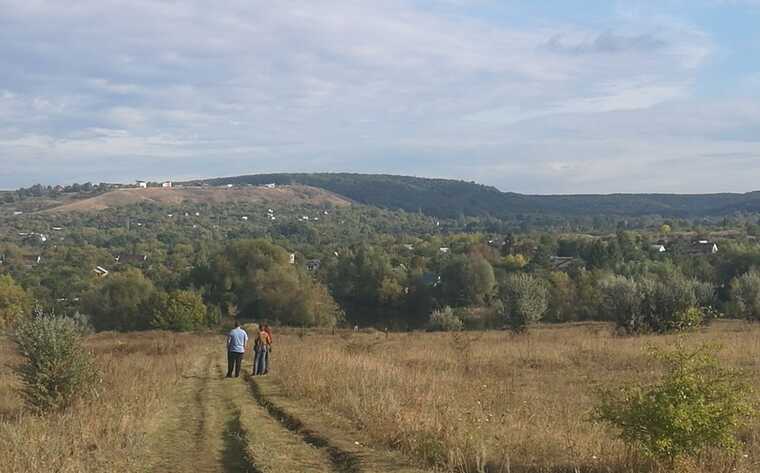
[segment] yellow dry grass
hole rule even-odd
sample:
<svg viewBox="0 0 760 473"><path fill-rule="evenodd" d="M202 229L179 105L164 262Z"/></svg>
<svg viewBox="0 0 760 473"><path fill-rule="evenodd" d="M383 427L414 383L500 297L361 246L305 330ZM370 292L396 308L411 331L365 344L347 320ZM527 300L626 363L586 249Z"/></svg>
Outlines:
<svg viewBox="0 0 760 473"><path fill-rule="evenodd" d="M649 471L649 466L625 448L609 429L590 421L590 413L597 401L597 388L632 381L650 381L658 372L646 354L648 345L665 346L674 344L674 336L616 337L603 323L539 328L522 337L503 332L440 334L413 333L384 335L380 333L296 334L279 335L272 360L274 373L292 395L347 417L380 442L401 449L421 463L458 471L551 472L621 472ZM721 359L727 366L742 369L751 383L760 388L760 327L737 322L724 322L684 337L687 347L706 342L722 344ZM760 469L760 423L740 433L746 448L735 456L705 455L692 471L757 473Z"/></svg>
<svg viewBox="0 0 760 473"><path fill-rule="evenodd" d="M102 333L88 339L88 345L97 356L97 365L102 371L103 379L98 398L79 403L64 413L56 413L38 416L27 413L18 392L18 382L12 371L12 366L22 360L14 354L12 344L6 339L0 339L0 354L4 363L0 372L0 471L4 473L66 472L145 471L146 434L155 427L152 421L165 405L186 367L208 351L199 349L200 345L213 339L194 335L154 332L138 334L124 334Z"/></svg>
<svg viewBox="0 0 760 473"><path fill-rule="evenodd" d="M234 202L243 202L276 205L321 205L330 204L339 207L351 205L349 200L337 194L318 188L300 185L291 186L282 186L272 189L260 187L225 188L213 187L180 187L167 189L159 188L140 189L136 188L113 190L97 196L67 203L46 210L45 212L85 212L98 211L142 203L150 203L166 205L179 205L184 203L203 204L218 204Z"/></svg>

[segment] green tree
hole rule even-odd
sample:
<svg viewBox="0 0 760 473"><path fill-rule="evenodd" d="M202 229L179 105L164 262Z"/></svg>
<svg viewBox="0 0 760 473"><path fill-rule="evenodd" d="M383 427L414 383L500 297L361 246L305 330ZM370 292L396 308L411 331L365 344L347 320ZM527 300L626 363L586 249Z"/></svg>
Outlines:
<svg viewBox="0 0 760 473"><path fill-rule="evenodd" d="M97 330L142 330L150 328L151 314L149 303L155 290L153 283L145 277L139 269L130 268L123 272L109 275L100 286L85 295L82 301L83 312L91 316L92 323Z"/></svg>
<svg viewBox="0 0 760 473"><path fill-rule="evenodd" d="M408 287L406 272L394 269L389 257L382 249L373 246L361 245L341 254L335 267L329 276L329 284L335 297L352 320L363 323L372 323L382 319L386 320L400 318L404 308L406 293L404 288Z"/></svg>
<svg viewBox="0 0 760 473"><path fill-rule="evenodd" d="M200 295L192 291L181 290L168 293L156 292L150 304L152 315L151 325L156 328L166 330L189 331L198 329L206 325L206 320L207 309Z"/></svg>
<svg viewBox="0 0 760 473"><path fill-rule="evenodd" d="M760 321L760 271L752 270L736 278L732 281L730 294L732 306L732 312L738 317L754 321Z"/></svg>
<svg viewBox="0 0 760 473"><path fill-rule="evenodd" d="M576 303L577 299L576 290L574 283L567 273L555 271L549 274L548 278L549 284L549 308L547 312L547 318L553 322L565 322L577 320Z"/></svg>
<svg viewBox="0 0 760 473"><path fill-rule="evenodd" d="M202 272L209 290L211 303L223 305L227 310L233 305L240 316L248 318L264 318L278 321L283 324L300 325L333 325L341 318L340 311L328 291L308 274L289 263L288 253L281 247L266 240L243 240L232 243L212 258L208 271Z"/></svg>
<svg viewBox="0 0 760 473"><path fill-rule="evenodd" d="M472 254L468 256L460 255L451 258L444 268L442 278L444 299L454 306L483 305L489 301L494 294L496 283L493 268L485 258L478 254Z"/></svg>
<svg viewBox="0 0 760 473"><path fill-rule="evenodd" d="M622 276L612 275L599 281L599 288L601 295L601 311L603 318L615 321L618 326L631 333L638 333L644 331L648 326L641 309L642 297L636 281Z"/></svg>
<svg viewBox="0 0 760 473"><path fill-rule="evenodd" d="M10 327L18 321L30 313L32 304L31 299L23 288L17 284L10 275L0 275L0 330Z"/></svg>
<svg viewBox="0 0 760 473"><path fill-rule="evenodd" d="M549 296L547 286L541 279L526 273L517 273L508 275L501 290L501 294L503 305L503 316L508 324L516 331L524 331L528 326L541 320L548 309L548 300Z"/></svg>

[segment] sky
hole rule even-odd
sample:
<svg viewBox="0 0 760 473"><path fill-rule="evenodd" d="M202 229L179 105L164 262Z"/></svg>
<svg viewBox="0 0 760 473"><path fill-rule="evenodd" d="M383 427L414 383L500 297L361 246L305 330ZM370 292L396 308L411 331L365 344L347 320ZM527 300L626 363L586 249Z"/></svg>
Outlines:
<svg viewBox="0 0 760 473"><path fill-rule="evenodd" d="M32 185L196 178L275 172L367 172L461 179L495 186L501 190L533 194L638 192L747 192L760 188L760 0L547 1L477 0L366 0L90 1L0 0L0 190Z"/></svg>

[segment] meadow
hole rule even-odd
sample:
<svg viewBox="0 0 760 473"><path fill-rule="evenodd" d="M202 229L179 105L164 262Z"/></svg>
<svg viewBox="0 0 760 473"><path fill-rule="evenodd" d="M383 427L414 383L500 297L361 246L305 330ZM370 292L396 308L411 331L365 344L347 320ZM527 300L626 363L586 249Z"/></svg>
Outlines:
<svg viewBox="0 0 760 473"><path fill-rule="evenodd" d="M12 367L21 361L7 338L0 340L0 471L9 473L34 472L176 471L182 463L197 472L339 471L348 464L333 454L335 445L362 461L371 452L398 451L420 470L348 465L350 472L421 471L536 473L624 473L657 471L655 467L623 444L609 428L591 420L600 388L656 380L660 368L648 355L649 346L673 347L679 336L620 337L605 323L541 325L520 336L504 331L443 333L396 333L285 329L276 331L270 376L224 381L225 362L221 337L216 334L174 334L165 332L103 333L88 337L87 345L95 354L103 378L96 397L81 401L65 412L36 415L25 410ZM755 389L754 401L760 403L760 325L726 321L680 336L689 348L710 342L721 345L720 360L725 366L741 370ZM695 464L678 472L760 472L760 422L756 419L739 433L744 447L734 454L706 452ZM308 433L286 424L282 411L296 416L308 426ZM327 424L320 413L346 422L343 433ZM371 449L351 453L356 438ZM272 408L267 394L279 405Z"/></svg>
<svg viewBox="0 0 760 473"><path fill-rule="evenodd" d="M3 362L0 368L0 471L5 473L68 472L122 472L145 471L148 449L148 434L156 427L154 421L171 400L175 387L188 367L206 352L201 349L211 338L194 335L163 332L124 334L102 333L89 337L87 344L94 354L102 378L95 397L78 403L65 412L36 415L26 410L19 392L18 381L12 370L13 366L21 361L8 338L0 338L0 358Z"/></svg>
<svg viewBox="0 0 760 473"><path fill-rule="evenodd" d="M654 467L620 442L613 431L591 420L599 389L629 382L647 382L656 378L659 368L648 355L649 346L669 347L676 343L677 336L621 337L613 334L610 325L596 323L540 327L523 336L507 332L413 333L344 333L336 336L298 333L279 337L274 357L276 376L292 396L323 406L348 418L371 435L376 442L397 447L421 463L446 470L502 472L604 472L615 473L649 471ZM728 321L682 336L687 347L694 347L705 342L722 345L719 355L723 365L741 370L756 389L760 387L760 326ZM740 434L745 448L733 455L708 452L690 469L702 472L760 472L760 424L757 420Z"/></svg>

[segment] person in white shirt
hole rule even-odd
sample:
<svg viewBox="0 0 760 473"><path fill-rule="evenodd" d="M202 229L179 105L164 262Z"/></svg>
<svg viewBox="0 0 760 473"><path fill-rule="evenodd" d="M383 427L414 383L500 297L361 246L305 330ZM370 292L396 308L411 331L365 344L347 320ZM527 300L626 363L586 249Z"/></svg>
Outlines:
<svg viewBox="0 0 760 473"><path fill-rule="evenodd" d="M228 371L226 377L231 378L234 370L234 376L239 377L242 362L248 342L248 334L240 327L240 323L236 321L235 324L235 328L229 332L226 343L228 355Z"/></svg>

